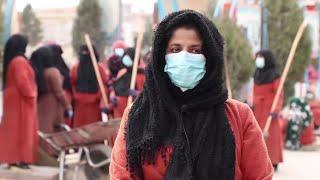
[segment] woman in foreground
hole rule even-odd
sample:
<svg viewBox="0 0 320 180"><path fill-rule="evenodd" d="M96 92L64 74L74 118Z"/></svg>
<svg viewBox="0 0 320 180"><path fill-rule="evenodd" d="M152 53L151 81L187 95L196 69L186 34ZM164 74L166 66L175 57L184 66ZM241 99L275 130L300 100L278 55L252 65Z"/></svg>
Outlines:
<svg viewBox="0 0 320 180"><path fill-rule="evenodd" d="M214 24L204 16L191 10L185 10L171 14L160 23L156 32L153 47L152 59L146 71L146 83L144 89L133 105L126 110L113 148L110 172L110 179L219 179L223 180L234 179L268 180L272 178L273 170L266 148L261 131L250 108L246 105L235 100L227 99L227 93L223 85L223 39Z"/></svg>

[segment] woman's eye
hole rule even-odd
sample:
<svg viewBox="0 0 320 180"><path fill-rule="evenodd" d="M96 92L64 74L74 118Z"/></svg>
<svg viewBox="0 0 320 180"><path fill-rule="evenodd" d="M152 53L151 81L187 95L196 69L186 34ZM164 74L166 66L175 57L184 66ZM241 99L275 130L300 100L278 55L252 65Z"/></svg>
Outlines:
<svg viewBox="0 0 320 180"><path fill-rule="evenodd" d="M201 54L202 52L202 50L200 49L193 49L192 48L191 53L196 54Z"/></svg>
<svg viewBox="0 0 320 180"><path fill-rule="evenodd" d="M180 48L172 48L171 51L171 53L177 53L181 51Z"/></svg>

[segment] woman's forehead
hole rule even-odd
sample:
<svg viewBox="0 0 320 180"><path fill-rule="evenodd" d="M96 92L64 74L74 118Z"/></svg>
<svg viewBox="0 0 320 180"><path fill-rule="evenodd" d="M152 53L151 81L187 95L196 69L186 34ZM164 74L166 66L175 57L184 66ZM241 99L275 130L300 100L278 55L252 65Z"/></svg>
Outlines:
<svg viewBox="0 0 320 180"><path fill-rule="evenodd" d="M169 41L169 45L172 44L202 44L202 40L198 32L193 28L192 28L180 27L182 28L178 28L173 32L172 36Z"/></svg>

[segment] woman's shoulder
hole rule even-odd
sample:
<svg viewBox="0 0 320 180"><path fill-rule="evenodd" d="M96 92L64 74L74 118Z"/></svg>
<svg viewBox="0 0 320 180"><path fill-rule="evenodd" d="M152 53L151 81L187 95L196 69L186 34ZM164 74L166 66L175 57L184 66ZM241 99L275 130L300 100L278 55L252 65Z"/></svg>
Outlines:
<svg viewBox="0 0 320 180"><path fill-rule="evenodd" d="M29 72L33 71L32 67L28 60L23 56L18 56L14 57L9 65L9 68L15 72L19 74L22 73Z"/></svg>
<svg viewBox="0 0 320 180"><path fill-rule="evenodd" d="M227 108L229 108L238 112L243 112L243 111L247 112L251 110L249 106L249 105L234 99L228 99L226 102Z"/></svg>
<svg viewBox="0 0 320 180"><path fill-rule="evenodd" d="M248 105L237 100L232 99L228 99L226 102L226 111L229 118L229 121L233 128L234 129L236 128L240 130L244 128L248 125L255 121L255 119L253 113L251 109Z"/></svg>
<svg viewBox="0 0 320 180"><path fill-rule="evenodd" d="M26 58L22 56L17 56L13 58L11 64L14 65L23 66L28 65L29 67L29 64Z"/></svg>

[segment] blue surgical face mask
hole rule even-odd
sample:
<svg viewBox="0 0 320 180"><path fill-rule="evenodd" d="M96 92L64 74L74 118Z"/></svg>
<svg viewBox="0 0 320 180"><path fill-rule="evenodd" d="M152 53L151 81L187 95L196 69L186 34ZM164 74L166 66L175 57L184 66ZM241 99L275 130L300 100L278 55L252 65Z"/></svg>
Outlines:
<svg viewBox="0 0 320 180"><path fill-rule="evenodd" d="M121 57L124 55L124 49L120 48L115 48L114 50L115 54Z"/></svg>
<svg viewBox="0 0 320 180"><path fill-rule="evenodd" d="M133 62L129 55L125 55L122 59L123 64L127 67L131 67L133 64Z"/></svg>
<svg viewBox="0 0 320 180"><path fill-rule="evenodd" d="M192 89L200 83L200 81L204 76L206 72L205 63L206 65L206 59L204 55L202 54L194 54L184 51L180 51L182 52L169 54L165 55L166 63L164 70L168 75L172 83L183 91L190 89Z"/></svg>
<svg viewBox="0 0 320 180"><path fill-rule="evenodd" d="M256 67L260 69L264 68L265 64L265 59L262 57L257 57L255 61Z"/></svg>

